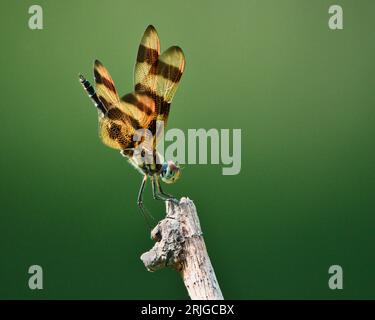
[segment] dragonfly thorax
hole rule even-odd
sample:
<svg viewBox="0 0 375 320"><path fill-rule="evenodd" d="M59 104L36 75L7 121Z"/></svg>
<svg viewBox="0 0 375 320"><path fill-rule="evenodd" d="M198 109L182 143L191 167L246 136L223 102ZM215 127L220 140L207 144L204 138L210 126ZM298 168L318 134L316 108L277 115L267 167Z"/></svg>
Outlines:
<svg viewBox="0 0 375 320"><path fill-rule="evenodd" d="M122 155L126 157L133 166L135 168L142 174L152 176L156 174L160 174L163 166L163 160L160 154L156 151L152 153L143 150L140 152L133 152L135 151L129 152L122 150Z"/></svg>

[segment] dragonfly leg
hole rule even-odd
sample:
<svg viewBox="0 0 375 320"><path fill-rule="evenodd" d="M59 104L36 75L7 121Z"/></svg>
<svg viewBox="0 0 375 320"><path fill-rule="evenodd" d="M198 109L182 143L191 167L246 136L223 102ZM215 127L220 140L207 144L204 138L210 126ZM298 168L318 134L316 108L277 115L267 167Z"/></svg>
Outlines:
<svg viewBox="0 0 375 320"><path fill-rule="evenodd" d="M143 217L144 217L146 222L150 228L152 228L150 220L150 218L153 219L153 218L149 211L144 207L143 203L143 199L142 197L144 189L147 179L147 175L144 175L138 194L137 201L137 205L139 208L141 212Z"/></svg>
<svg viewBox="0 0 375 320"><path fill-rule="evenodd" d="M156 183L156 178L157 180L156 176L154 176L150 179L152 179L152 190L153 198L156 200L166 200L166 197L162 196L157 190Z"/></svg>
<svg viewBox="0 0 375 320"><path fill-rule="evenodd" d="M147 179L147 175L144 175L138 194L137 200L137 204L139 207L143 205L143 197L142 197L144 189Z"/></svg>
<svg viewBox="0 0 375 320"><path fill-rule="evenodd" d="M177 204L180 202L171 195L163 192L160 183L159 178L158 176L154 176L152 179L153 187L153 191L154 199L158 199L166 201L171 201L176 204Z"/></svg>

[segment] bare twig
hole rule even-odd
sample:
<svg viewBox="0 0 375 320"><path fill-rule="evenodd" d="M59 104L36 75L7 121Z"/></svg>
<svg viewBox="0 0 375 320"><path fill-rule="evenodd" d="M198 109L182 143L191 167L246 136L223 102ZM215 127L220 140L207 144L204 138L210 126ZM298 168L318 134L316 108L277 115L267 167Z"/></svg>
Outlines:
<svg viewBox="0 0 375 320"><path fill-rule="evenodd" d="M146 253L142 254L141 259L149 271L154 271L166 267L170 267L177 270L181 275L191 299L196 300L222 300L223 297L207 251L203 237L197 212L193 201L187 198L182 198L178 205L168 201L166 203L167 214L165 219L161 220L151 233L151 237L157 242L152 249Z"/></svg>

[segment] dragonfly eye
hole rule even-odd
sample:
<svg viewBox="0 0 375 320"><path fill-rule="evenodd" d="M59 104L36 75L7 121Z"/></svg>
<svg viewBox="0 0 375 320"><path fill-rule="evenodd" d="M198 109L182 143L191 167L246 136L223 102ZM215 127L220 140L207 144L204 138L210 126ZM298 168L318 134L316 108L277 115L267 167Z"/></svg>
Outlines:
<svg viewBox="0 0 375 320"><path fill-rule="evenodd" d="M168 161L163 164L160 174L162 181L169 184L173 183L180 177L181 173L180 167L177 165L172 161Z"/></svg>

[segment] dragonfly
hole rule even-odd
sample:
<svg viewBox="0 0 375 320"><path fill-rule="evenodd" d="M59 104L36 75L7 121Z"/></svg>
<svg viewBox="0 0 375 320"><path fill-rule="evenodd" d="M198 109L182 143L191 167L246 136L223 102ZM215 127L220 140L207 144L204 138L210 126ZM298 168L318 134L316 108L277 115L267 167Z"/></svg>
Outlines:
<svg viewBox="0 0 375 320"><path fill-rule="evenodd" d="M98 112L99 124L99 134L102 141L105 145L118 150L143 176L137 199L137 205L145 216L147 212L143 204L143 193L146 183L150 178L152 185L152 193L154 199L179 203L177 199L162 190L160 181L169 184L176 182L181 175L181 169L178 163L171 160L164 161L157 148L161 130L158 130L158 124L162 123L165 129L167 124L171 103L178 87L185 67L185 58L182 49L177 46L171 46L160 54L160 43L158 33L153 26L149 25L144 33L139 46L134 71L134 91L125 95L120 98L112 78L108 71L98 59L94 61L94 73L95 89L87 79L80 73L79 80ZM140 137L139 132L143 130L144 135Z"/></svg>

